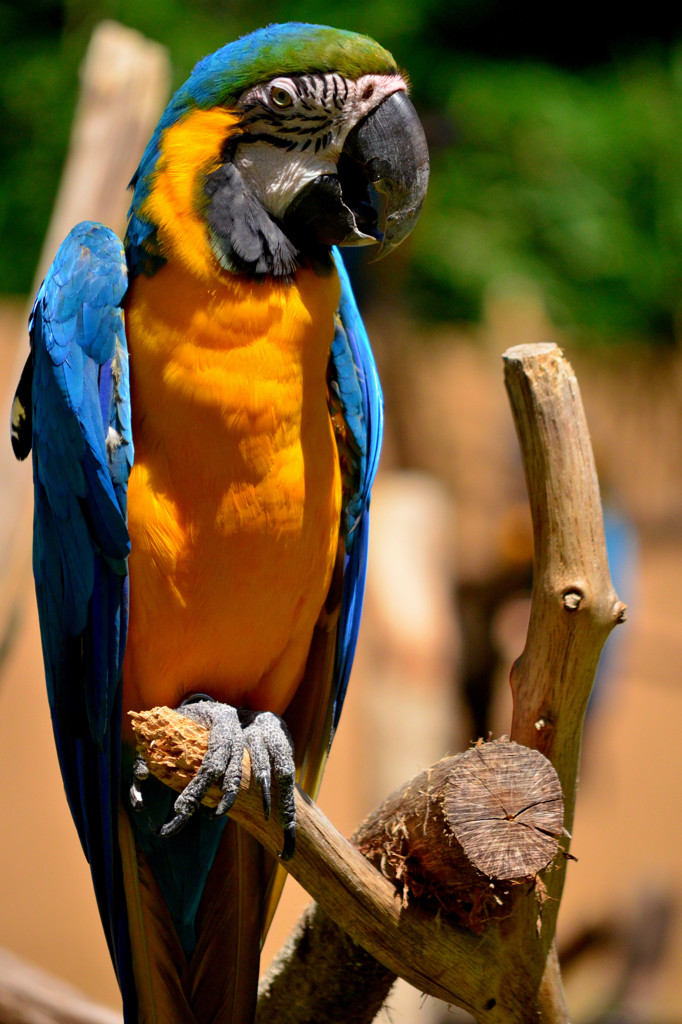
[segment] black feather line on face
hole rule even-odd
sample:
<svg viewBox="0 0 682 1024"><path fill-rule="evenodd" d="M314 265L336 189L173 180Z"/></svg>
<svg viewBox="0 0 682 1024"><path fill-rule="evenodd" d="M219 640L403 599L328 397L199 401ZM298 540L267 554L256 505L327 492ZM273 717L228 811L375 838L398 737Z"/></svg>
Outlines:
<svg viewBox="0 0 682 1024"><path fill-rule="evenodd" d="M261 141L266 142L278 148L289 149L292 144L292 140L284 136L271 135L266 133L256 133L243 136L240 141L244 144L249 143L255 143ZM298 145L298 140L293 140L293 149Z"/></svg>
<svg viewBox="0 0 682 1024"><path fill-rule="evenodd" d="M207 177L204 188L208 201L206 216L212 241L222 265L230 270L256 277L271 275L282 278L292 277L300 261L297 249L256 197L247 189L237 168L231 163L225 163Z"/></svg>

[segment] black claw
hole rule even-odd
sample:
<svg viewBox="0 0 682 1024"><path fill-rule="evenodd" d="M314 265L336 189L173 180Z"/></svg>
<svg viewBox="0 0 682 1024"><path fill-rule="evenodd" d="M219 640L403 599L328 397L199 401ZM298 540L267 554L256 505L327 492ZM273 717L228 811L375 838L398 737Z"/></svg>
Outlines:
<svg viewBox="0 0 682 1024"><path fill-rule="evenodd" d="M228 814L232 807L236 798L237 792L228 792L230 793L224 794L220 802L217 806L215 812L215 816L219 817Z"/></svg>
<svg viewBox="0 0 682 1024"><path fill-rule="evenodd" d="M279 856L280 861L287 862L291 859L295 852L296 834L295 823L292 823L291 825L284 829L283 848Z"/></svg>
<svg viewBox="0 0 682 1024"><path fill-rule="evenodd" d="M265 820L268 821L271 813L271 794L270 783L268 779L264 778L261 783L263 810Z"/></svg>
<svg viewBox="0 0 682 1024"><path fill-rule="evenodd" d="M185 825L189 822L192 814L178 814L168 822L158 828L153 830L156 835L162 838L167 838L180 832Z"/></svg>
<svg viewBox="0 0 682 1024"><path fill-rule="evenodd" d="M174 835L181 831L190 820L200 805L201 793L201 787L190 788L196 781L196 777L175 800L174 809L175 813L172 819L154 830L158 836L163 837Z"/></svg>

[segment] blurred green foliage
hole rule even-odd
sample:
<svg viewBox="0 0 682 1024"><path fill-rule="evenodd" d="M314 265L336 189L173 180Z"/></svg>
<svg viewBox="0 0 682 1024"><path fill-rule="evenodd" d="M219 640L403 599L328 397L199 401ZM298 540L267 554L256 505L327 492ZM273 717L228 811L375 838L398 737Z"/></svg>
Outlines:
<svg viewBox="0 0 682 1024"><path fill-rule="evenodd" d="M115 18L164 43L171 52L176 87L199 58L230 39L268 22L294 19L327 23L368 33L386 45L409 71L415 102L423 115L432 150L432 183L420 226L408 246L400 284L421 316L448 320L477 319L490 295L519 289L540 294L553 321L585 339L676 341L682 259L682 54L673 41L682 35L674 15L649 19L656 31L624 15L608 37L595 31L587 4L572 7L572 17L557 32L554 12L524 0L512 6L500 0L341 0L330 6L307 0L262 0L258 5L242 0L27 0L24 4L0 2L0 165L1 291L18 294L27 293L54 197L76 99L79 64L93 26L103 18Z"/></svg>
<svg viewBox="0 0 682 1024"><path fill-rule="evenodd" d="M487 295L497 290L540 290L552 318L582 335L622 339L673 340L677 332L682 286L682 50L667 64L645 60L580 76L546 66L479 62L460 67L448 95L447 110L458 127L459 142L436 153L428 210L412 246L418 290L439 313L476 318Z"/></svg>

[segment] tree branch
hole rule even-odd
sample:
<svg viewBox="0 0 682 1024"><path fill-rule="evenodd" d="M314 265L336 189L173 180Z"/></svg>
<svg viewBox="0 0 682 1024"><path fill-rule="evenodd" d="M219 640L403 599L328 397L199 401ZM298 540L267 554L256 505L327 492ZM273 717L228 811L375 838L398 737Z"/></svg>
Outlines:
<svg viewBox="0 0 682 1024"><path fill-rule="evenodd" d="M525 649L511 670L513 701L512 739L544 752L557 769L566 805L565 829L572 830L584 716L603 644L614 627L626 619L626 606L617 598L610 579L598 482L587 422L575 374L556 344L513 347L504 354L505 382L510 399L523 460L534 531L534 556L531 612ZM566 859L548 881L548 925L554 931L565 877ZM561 987L556 955L548 959L548 975L544 980L540 998L555 1007Z"/></svg>
<svg viewBox="0 0 682 1024"><path fill-rule="evenodd" d="M564 815L557 777L547 759L514 743L487 744L439 763L395 793L366 821L353 841L389 876L379 873L352 844L343 838L301 790L296 794L297 849L287 868L342 931L335 945L330 945L330 925L320 917L309 918L298 939L298 950L313 930L327 934L321 953L330 959L334 975L338 970L338 946L349 946L343 932L391 971L431 995L465 1008L487 1022L525 1021L525 1007L534 1002L542 963L534 980L523 965L524 950L506 950L503 932L536 883L536 873L553 860ZM180 792L199 768L207 747L207 731L199 724L165 707L131 714L139 751L156 777ZM254 836L275 857L283 845L280 825L263 819L262 801L245 754L242 783L230 816ZM504 956L515 961L511 979L489 968ZM203 802L216 807L222 794L214 786ZM516 842L510 858L509 833L518 830L525 842ZM313 974L317 989L324 989L317 960ZM477 866L477 862L496 875L497 887L491 890L491 877ZM336 1005L333 1016L315 1020L347 1020ZM533 935L536 931L538 908L533 895ZM310 1019L310 1006L301 1007L301 1021ZM298 1021L290 1001L286 1020ZM485 927L493 921L500 922L501 928ZM466 920L467 928L458 927L457 919ZM491 835L491 824L499 833L496 840ZM429 900L415 898L428 892Z"/></svg>
<svg viewBox="0 0 682 1024"><path fill-rule="evenodd" d="M123 1024L121 1014L107 1007L99 1005L71 986L5 949L0 949L0 1024Z"/></svg>
<svg viewBox="0 0 682 1024"><path fill-rule="evenodd" d="M534 557L531 613L525 649L513 667L511 677L514 705L511 738L545 753L557 769L566 803L566 828L572 827L583 720L603 644L614 626L625 620L626 608L614 592L609 573L598 482L586 419L575 374L556 345L517 346L505 352L505 381L511 403L523 459L534 531Z"/></svg>

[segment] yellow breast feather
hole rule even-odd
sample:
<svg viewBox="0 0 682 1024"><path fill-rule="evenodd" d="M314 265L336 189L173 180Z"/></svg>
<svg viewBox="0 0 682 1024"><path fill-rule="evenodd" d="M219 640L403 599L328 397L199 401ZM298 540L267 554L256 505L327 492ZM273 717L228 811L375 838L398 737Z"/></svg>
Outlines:
<svg viewBox="0 0 682 1024"><path fill-rule="evenodd" d="M129 484L130 573L131 585L130 626L124 673L127 708L176 703L188 692L197 689L234 704L283 711L302 677L314 626L324 604L338 548L341 490L337 451L326 400L326 373L339 289L336 275L321 278L312 271L300 271L293 284L226 279L207 289L179 262L167 263L153 278L138 277L131 285L126 321L129 339L136 461Z"/></svg>

